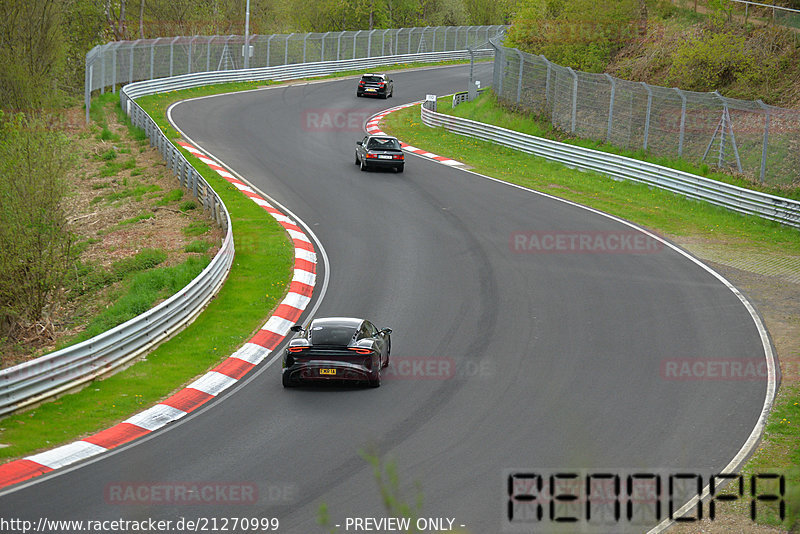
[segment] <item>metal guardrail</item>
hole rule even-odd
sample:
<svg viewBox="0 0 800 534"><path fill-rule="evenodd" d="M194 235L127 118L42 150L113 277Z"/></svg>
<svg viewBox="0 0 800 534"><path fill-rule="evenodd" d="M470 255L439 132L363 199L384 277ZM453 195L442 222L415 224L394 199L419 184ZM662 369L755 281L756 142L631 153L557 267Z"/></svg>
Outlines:
<svg viewBox="0 0 800 534"><path fill-rule="evenodd" d="M424 103L421 109L421 121L429 127L442 127L454 133L502 145L562 163L573 168L592 171L617 179L631 180L676 193L692 199L702 200L743 214L754 215L800 229L800 202L759 192L712 180L681 171L634 159L545 139L487 124L432 111Z"/></svg>
<svg viewBox="0 0 800 534"><path fill-rule="evenodd" d="M164 135L152 119L134 101L128 108L134 124L146 131L152 146L156 146L183 186L190 190L220 225L227 230L221 248L206 268L182 290L154 308L114 328L83 342L4 370L0 370L0 416L28 407L78 388L91 381L119 369L173 335L193 321L221 286L229 271L234 257L234 245L229 215L221 199Z"/></svg>

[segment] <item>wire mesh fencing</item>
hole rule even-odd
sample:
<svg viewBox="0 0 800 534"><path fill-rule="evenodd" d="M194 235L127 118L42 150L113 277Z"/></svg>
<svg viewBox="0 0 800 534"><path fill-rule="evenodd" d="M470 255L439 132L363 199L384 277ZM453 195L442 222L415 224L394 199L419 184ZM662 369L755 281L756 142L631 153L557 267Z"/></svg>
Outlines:
<svg viewBox="0 0 800 534"><path fill-rule="evenodd" d="M544 57L529 54L491 42L495 52L493 87L501 101L547 117L558 129L580 137L607 142L621 148L634 151L642 150L654 155L683 159L696 164L702 163L736 172L769 185L782 186L800 186L800 111L766 105L761 101L748 101L723 97L718 92L702 93L656 86L619 79L606 74L585 73L555 64Z"/></svg>
<svg viewBox="0 0 800 534"><path fill-rule="evenodd" d="M254 68L292 64L443 51L464 50L469 46L486 41L500 32L505 26L455 26L451 27L434 27L366 30L319 33L298 33L249 36L247 45L249 49L247 67ZM112 42L94 47L86 56L86 76L85 85L87 93L131 82L194 73L245 68L245 37L240 35L216 36L171 37Z"/></svg>

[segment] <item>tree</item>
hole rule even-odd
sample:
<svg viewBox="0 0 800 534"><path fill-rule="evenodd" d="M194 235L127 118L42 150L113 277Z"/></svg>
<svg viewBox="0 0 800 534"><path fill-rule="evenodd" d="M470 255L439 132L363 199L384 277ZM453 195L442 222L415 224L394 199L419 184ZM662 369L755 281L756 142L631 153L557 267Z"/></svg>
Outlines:
<svg viewBox="0 0 800 534"><path fill-rule="evenodd" d="M48 313L71 265L73 237L68 228L63 201L66 190L64 175L70 165L69 147L64 136L54 128L52 122L44 118L22 114L4 115L0 112L0 252L0 335L9 335L13 338L34 324L48 324Z"/></svg>
<svg viewBox="0 0 800 534"><path fill-rule="evenodd" d="M64 59L64 44L61 23L61 4L56 0L3 0L0 4L0 17L4 21L0 28L0 109L23 109L47 107L52 105L55 98L53 79L60 75Z"/></svg>

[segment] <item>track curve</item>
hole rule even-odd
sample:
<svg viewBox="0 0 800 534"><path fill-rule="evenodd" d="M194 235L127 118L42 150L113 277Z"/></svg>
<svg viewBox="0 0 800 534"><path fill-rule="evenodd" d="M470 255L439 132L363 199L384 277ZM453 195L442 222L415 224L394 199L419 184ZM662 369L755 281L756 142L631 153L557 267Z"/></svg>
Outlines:
<svg viewBox="0 0 800 534"><path fill-rule="evenodd" d="M308 121L309 113L330 112L362 117L387 107L387 101L356 99L353 79L267 89L186 102L173 109L173 120L190 138L306 221L328 251L330 285L316 315L360 315L393 329L392 363L433 362L450 370L445 375L386 380L379 390L281 388L278 365L263 367L241 387L175 425L99 459L23 486L0 497L0 507L24 518L51 517L83 519L200 516L278 516L282 532L316 533L317 510L325 502L335 524L348 517L385 516L370 466L359 456L359 450L376 450L396 460L404 490L413 499L413 481L421 481L425 516L453 518L473 533L499 532L506 500L504 471L511 468L629 468L720 472L739 451L760 417L767 386L763 380L673 380L664 376L664 362L705 359L748 362L765 354L754 319L732 291L706 270L668 247L648 254L516 253L510 245L516 233L623 235L631 228L600 214L409 155L405 173L361 172L353 165L353 146L362 125L332 131ZM108 486L132 481L158 483L189 481L244 481L260 488L256 503L212 502L201 506L152 503L124 507L109 501ZM463 89L468 66L396 72L394 104Z"/></svg>

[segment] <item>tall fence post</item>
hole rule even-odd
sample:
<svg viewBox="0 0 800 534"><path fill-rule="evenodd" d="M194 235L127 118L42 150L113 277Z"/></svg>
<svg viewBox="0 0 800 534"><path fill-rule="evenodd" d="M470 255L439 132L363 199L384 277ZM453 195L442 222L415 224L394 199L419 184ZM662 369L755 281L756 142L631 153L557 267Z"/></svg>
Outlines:
<svg viewBox="0 0 800 534"><path fill-rule="evenodd" d="M271 43L271 41L275 36L275 34L271 34L267 41L267 42L266 65L264 66L269 67L270 65Z"/></svg>
<svg viewBox="0 0 800 534"><path fill-rule="evenodd" d="M678 87L672 89L674 89L680 97L682 101L681 111L680 128L679 137L678 156L682 158L683 150L685 131L686 109L687 99L685 95Z"/></svg>
<svg viewBox="0 0 800 534"><path fill-rule="evenodd" d="M606 73L605 75L609 82L611 86L611 90L609 104L607 126L607 130L606 141L610 143L611 139L613 122L613 111L615 100L616 79Z"/></svg>
<svg viewBox="0 0 800 534"><path fill-rule="evenodd" d="M524 58L522 52L515 48L517 54L520 62L518 74L518 81L517 88L516 103L519 104L521 99L522 80L523 76Z"/></svg>
<svg viewBox="0 0 800 534"><path fill-rule="evenodd" d="M150 52L150 74L149 79L154 79L154 63L155 49L156 45L159 40L158 38L151 43Z"/></svg>
<svg viewBox="0 0 800 534"><path fill-rule="evenodd" d="M545 100L549 110L550 98L551 71L551 63L542 55L538 56L545 62L546 66L545 94Z"/></svg>
<svg viewBox="0 0 800 534"><path fill-rule="evenodd" d="M571 133L575 134L576 126L577 104L578 82L578 77L576 72L569 66L567 69L573 77L572 105L571 116Z"/></svg>
<svg viewBox="0 0 800 534"><path fill-rule="evenodd" d="M760 182L763 184L765 180L766 165L769 133L770 119L770 108L764 104L760 99L756 101L764 111L764 128L762 148L762 153L760 169Z"/></svg>
<svg viewBox="0 0 800 534"><path fill-rule="evenodd" d="M179 37L174 37L170 43L170 54L169 71L169 75L171 78L174 74L174 44L178 38Z"/></svg>
<svg viewBox="0 0 800 534"><path fill-rule="evenodd" d="M129 83L133 81L134 71L133 73L134 58L134 54L136 45L141 41L137 40L130 46L129 69L129 73L127 82Z"/></svg>
<svg viewBox="0 0 800 534"><path fill-rule="evenodd" d="M641 82L642 85L648 93L645 121L644 135L643 148L646 151L648 147L648 142L650 125L652 104L652 91L649 86L649 85L644 82Z"/></svg>
<svg viewBox="0 0 800 534"><path fill-rule="evenodd" d="M306 33L303 39L303 63L306 63L307 51L307 40L310 34Z"/></svg>
<svg viewBox="0 0 800 534"><path fill-rule="evenodd" d="M112 93L116 93L117 77L117 51L120 45L121 44L116 44L113 48L112 74L112 83L111 87L112 89Z"/></svg>
<svg viewBox="0 0 800 534"><path fill-rule="evenodd" d="M288 49L289 39L293 34L294 36L294 32L292 33L287 35L285 41L285 48L284 65L288 65Z"/></svg>

